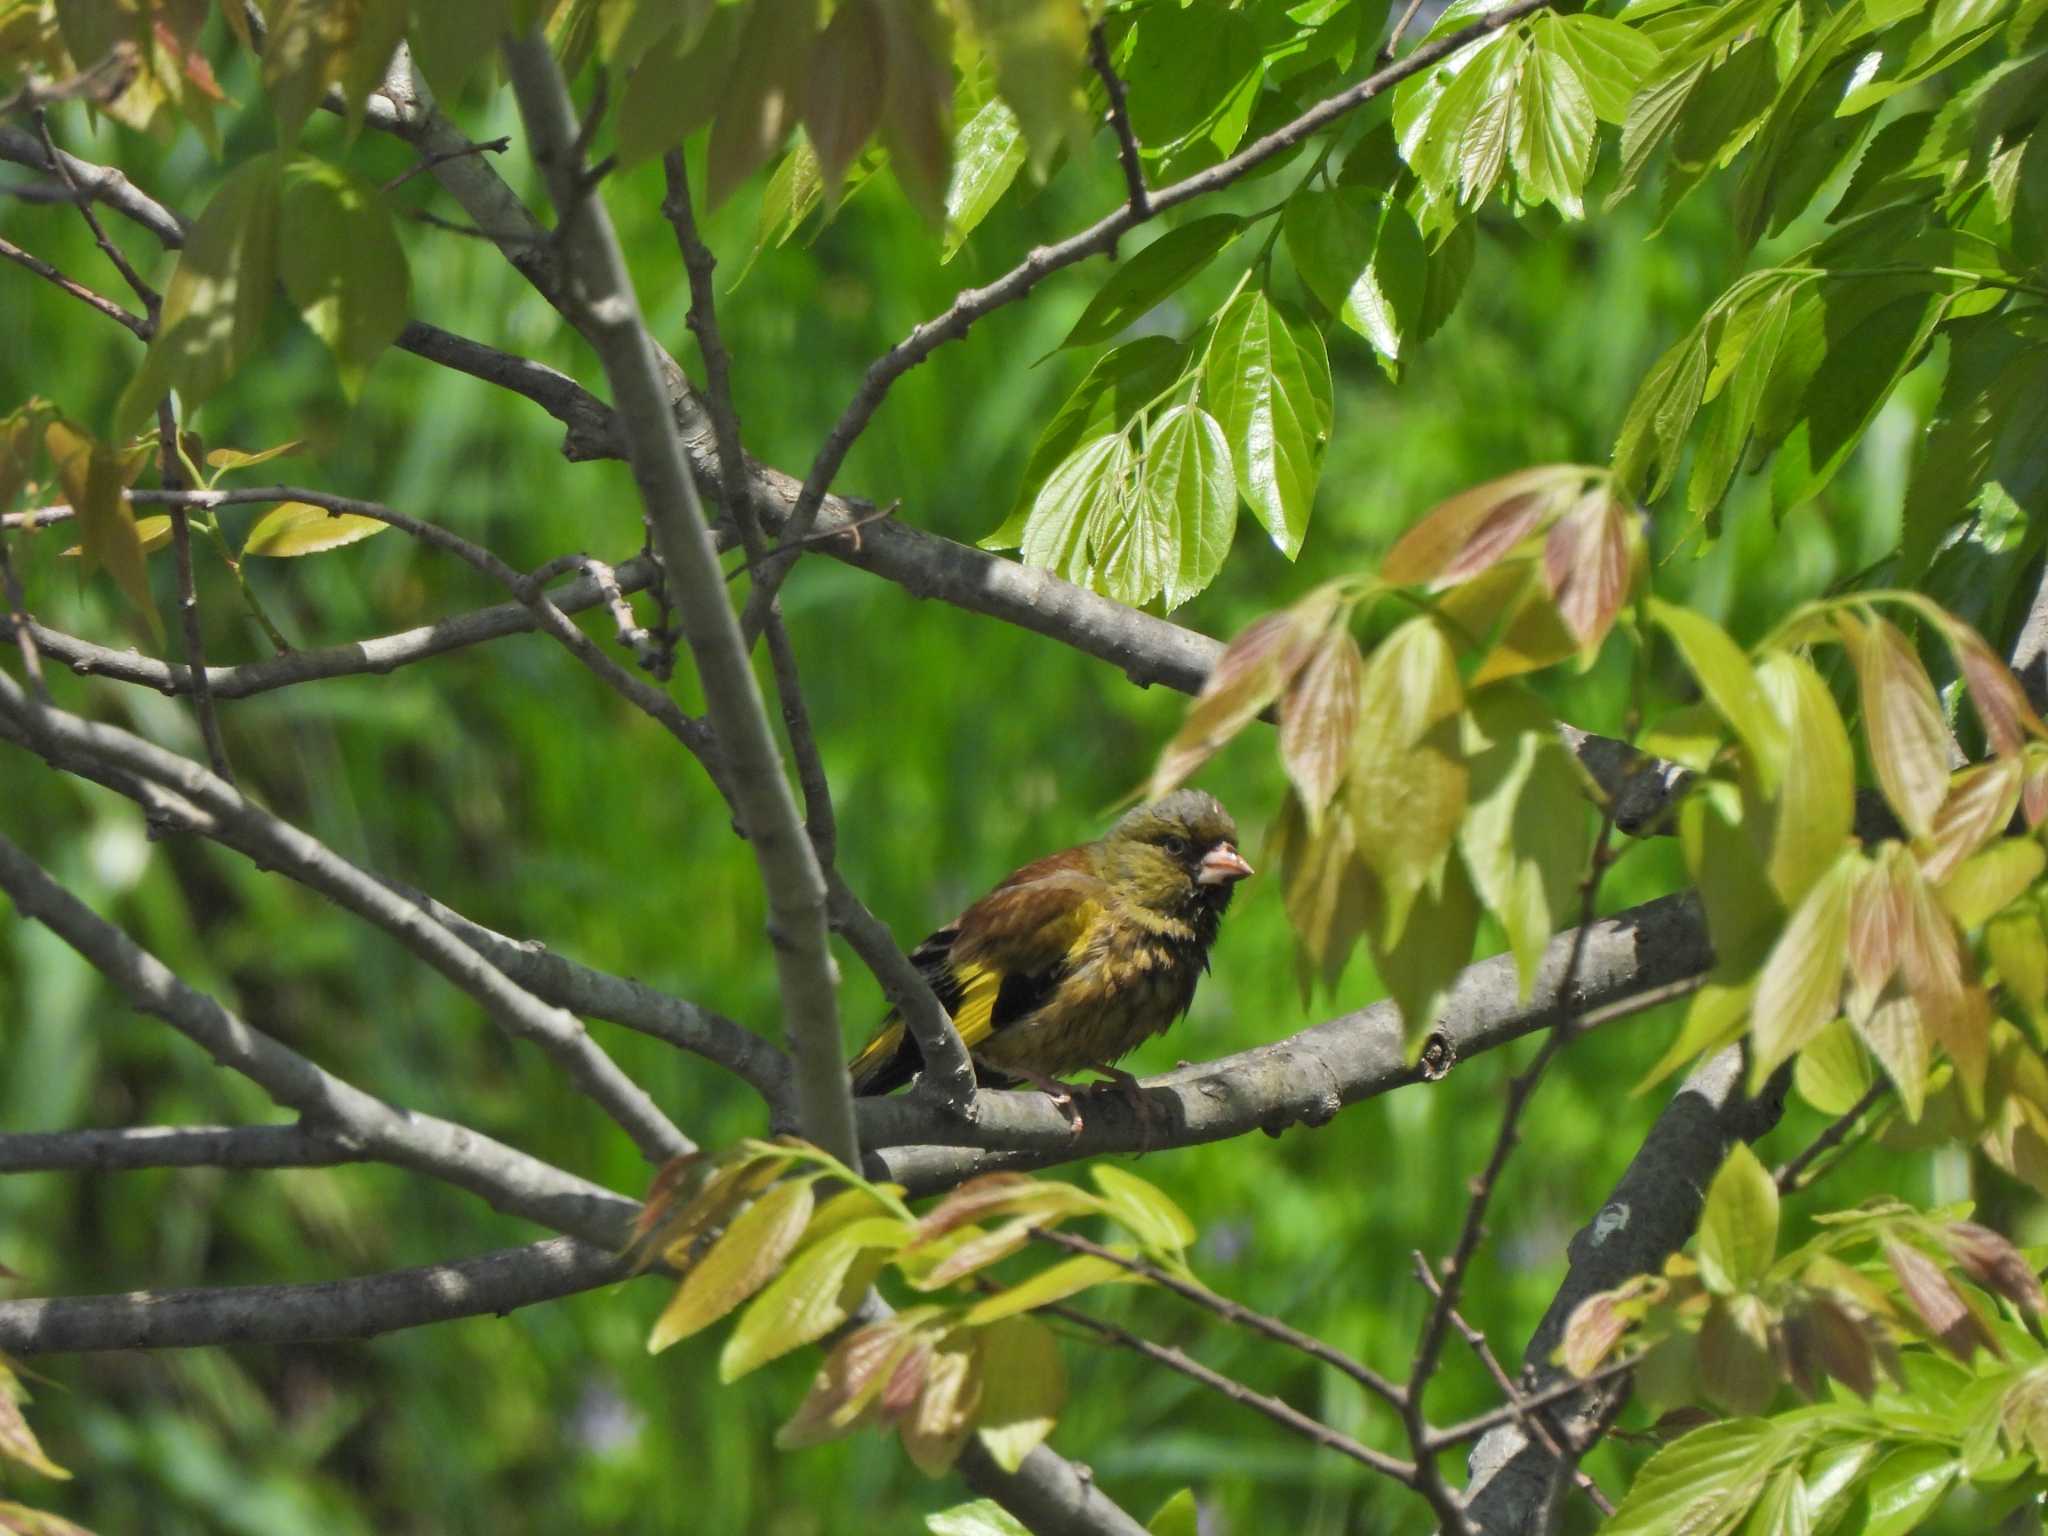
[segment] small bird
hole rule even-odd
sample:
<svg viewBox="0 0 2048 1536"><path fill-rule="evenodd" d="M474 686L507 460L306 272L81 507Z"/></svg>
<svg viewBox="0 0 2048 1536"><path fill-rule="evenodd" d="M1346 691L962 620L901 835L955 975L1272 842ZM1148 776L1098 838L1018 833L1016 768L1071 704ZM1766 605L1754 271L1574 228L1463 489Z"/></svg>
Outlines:
<svg viewBox="0 0 2048 1536"><path fill-rule="evenodd" d="M1028 864L916 947L910 957L946 1007L984 1082L1026 1081L1048 1092L1079 1127L1062 1074L1093 1067L1133 1094L1135 1080L1112 1064L1187 1012L1236 882L1254 873L1236 847L1236 822L1212 795L1184 788L1125 814L1105 837ZM848 1066L856 1095L884 1094L910 1080L924 1065L916 1043L894 1011Z"/></svg>

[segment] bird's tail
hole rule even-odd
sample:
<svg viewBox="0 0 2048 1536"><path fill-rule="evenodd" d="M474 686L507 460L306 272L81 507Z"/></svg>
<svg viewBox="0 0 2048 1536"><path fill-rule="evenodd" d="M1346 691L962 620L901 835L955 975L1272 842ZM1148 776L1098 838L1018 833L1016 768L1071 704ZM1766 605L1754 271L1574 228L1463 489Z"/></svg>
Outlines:
<svg viewBox="0 0 2048 1536"><path fill-rule="evenodd" d="M910 1081L923 1066L920 1053L901 1021L892 1015L848 1065L853 1091L859 1097L885 1094Z"/></svg>

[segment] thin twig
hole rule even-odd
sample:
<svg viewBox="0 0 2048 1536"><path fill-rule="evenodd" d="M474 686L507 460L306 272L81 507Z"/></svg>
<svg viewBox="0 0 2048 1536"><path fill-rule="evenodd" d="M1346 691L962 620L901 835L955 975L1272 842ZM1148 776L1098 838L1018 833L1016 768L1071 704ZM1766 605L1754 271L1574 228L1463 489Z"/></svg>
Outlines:
<svg viewBox="0 0 2048 1536"><path fill-rule="evenodd" d="M1390 35L1377 54L1377 61L1383 65L1391 61L1403 34L1419 10L1422 0L1408 0Z"/></svg>
<svg viewBox="0 0 2048 1536"><path fill-rule="evenodd" d="M1454 1306L1450 1314L1453 1326L1490 1375L1525 1431L1538 1441L1549 1454L1561 1460L1566 1456L1543 1415L1529 1406L1518 1385L1493 1350L1485 1333L1470 1323ZM1611 1517L1615 1508L1591 1476L1582 1469L1575 1469L1576 1483L1603 1514ZM1441 1297L1441 1288L1425 1257L1418 1251L1410 1256L1416 1277L1433 1299Z"/></svg>
<svg viewBox="0 0 2048 1536"><path fill-rule="evenodd" d="M1519 1393L1518 1399L1496 1408L1429 1432L1425 1442L1432 1451L1441 1451L1475 1439L1504 1424L1517 1423L1526 1416L1580 1395L1589 1389L1613 1381L1633 1370L1638 1360L1630 1358L1614 1361L1585 1377L1568 1377L1536 1390Z"/></svg>
<svg viewBox="0 0 2048 1536"><path fill-rule="evenodd" d="M926 1063L918 1087L955 1115L965 1115L973 1106L976 1080L966 1046L925 978L904 960L891 934L848 884L836 865L838 823L787 630L777 604L770 604L764 627L783 723L804 798L805 827L826 882L828 921L849 941L897 1006ZM715 428L721 483L748 556L746 570L769 553L759 524L730 385L730 360L717 322L713 278L715 259L697 229L684 160L679 150L664 156L666 192L661 208L673 227L691 288L690 324L705 361L709 407Z"/></svg>
<svg viewBox="0 0 2048 1536"><path fill-rule="evenodd" d="M1116 73L1109 56L1103 27L1099 23L1090 29L1090 63L1106 89L1108 104L1107 119L1115 136L1126 184L1129 210L1141 220L1150 213L1150 196L1144 177L1139 146L1129 115L1124 84Z"/></svg>
<svg viewBox="0 0 2048 1536"><path fill-rule="evenodd" d="M162 302L160 294L145 280L109 236L94 209L92 199L73 176L65 156L59 152L50 134L46 113L39 108L32 116L37 132L54 172L78 200L77 206L101 250L144 305L152 333L160 315Z"/></svg>
<svg viewBox="0 0 2048 1536"><path fill-rule="evenodd" d="M169 511L177 574L182 640L195 710L212 771L230 785L235 782L213 696L208 683L202 628L191 555L188 508L174 504ZM158 405L160 480L166 491L187 490L178 448L178 426L168 395Z"/></svg>
<svg viewBox="0 0 2048 1536"><path fill-rule="evenodd" d="M1032 1232L1032 1238L1073 1252L1099 1258L1142 1277L1225 1320L1269 1338L1333 1368L1389 1404L1399 1408L1406 1396L1401 1386L1328 1343L1139 1258L1128 1257L1078 1235L1057 1229L1038 1229Z"/></svg>
<svg viewBox="0 0 2048 1536"><path fill-rule="evenodd" d="M1453 1536L1470 1536L1475 1531L1462 1499L1444 1481L1429 1443L1423 1404L1426 1388L1440 1361L1452 1311L1456 1308L1472 1259L1483 1236L1486 1211L1510 1155L1518 1143L1520 1120L1550 1063L1577 1032L1584 1004L1573 999L1584 954L1584 936L1590 931L1600 882L1612 857L1613 813L1611 805L1604 813L1580 888L1580 920L1557 996L1560 1017L1527 1068L1510 1082L1501 1122L1486 1167L1473 1184L1464 1221L1455 1248L1444 1265L1436 1299L1421 1330L1409 1379L1405 1413L1409 1436L1417 1457L1417 1486Z"/></svg>
<svg viewBox="0 0 2048 1536"><path fill-rule="evenodd" d="M1822 1155L1845 1140L1865 1114L1888 1096L1891 1090L1890 1079L1880 1076L1851 1107L1822 1130L1806 1147L1775 1171L1774 1180L1781 1196L1793 1194L1809 1185L1800 1183L1800 1176Z"/></svg>
<svg viewBox="0 0 2048 1536"><path fill-rule="evenodd" d="M870 365L854 395L828 435L804 479L775 560L759 573L741 623L746 636L757 635L768 605L813 530L825 496L849 452L898 378L924 361L942 345L965 336L976 320L1025 296L1047 276L1087 258L1112 251L1123 234L1153 216L1225 187L1382 93L1460 49L1546 7L1552 0L1515 0L1454 33L1422 45L1405 58L1313 106L1291 122L1258 139L1216 165L1150 193L1143 215L1126 205L1066 240L1035 248L1019 265L982 288L963 290L943 313L914 327L908 336Z"/></svg>
<svg viewBox="0 0 2048 1536"><path fill-rule="evenodd" d="M901 503L893 501L832 528L815 530L801 542L806 548L819 546L844 538L856 552L861 547L860 530L893 517ZM726 571L725 578L729 584L742 575L752 574L766 564L796 547L796 541L786 540L771 550L765 550L759 557L751 557Z"/></svg>
<svg viewBox="0 0 2048 1536"><path fill-rule="evenodd" d="M1161 1345L1116 1325L1056 1302L1038 1310L1056 1316L1183 1375L1235 1403L1252 1409L1318 1446L1332 1450L1405 1485L1413 1486L1415 1468L1396 1457L1373 1449L1291 1406L1281 1399L1258 1391L1191 1358L1177 1348Z"/></svg>
<svg viewBox="0 0 2048 1536"><path fill-rule="evenodd" d="M11 552L4 534L0 534L0 590L4 590L10 628L15 644L22 654L24 667L32 692L39 703L49 705L51 697L43 672L40 651L35 632L37 627L27 612L25 597L12 561Z"/></svg>
<svg viewBox="0 0 2048 1536"><path fill-rule="evenodd" d="M380 190L387 195L395 191L417 176L450 159L468 155L506 153L510 147L510 136L506 135L489 141L469 143L459 148L438 151L425 155L411 167L384 183Z"/></svg>
<svg viewBox="0 0 2048 1536"><path fill-rule="evenodd" d="M69 277L54 266L0 237L0 257L12 261L48 281L64 292L118 323L140 339L148 340L154 329L147 317L134 315L117 303Z"/></svg>

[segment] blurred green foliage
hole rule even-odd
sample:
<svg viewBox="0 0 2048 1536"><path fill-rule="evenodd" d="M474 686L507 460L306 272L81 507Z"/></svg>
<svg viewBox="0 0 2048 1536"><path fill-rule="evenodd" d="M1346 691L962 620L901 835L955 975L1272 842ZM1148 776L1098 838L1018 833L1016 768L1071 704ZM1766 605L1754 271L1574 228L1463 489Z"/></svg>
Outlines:
<svg viewBox="0 0 2048 1536"><path fill-rule="evenodd" d="M878 1435L784 1456L768 1444L813 1369L799 1358L719 1389L711 1337L650 1361L643 1344L667 1287L651 1283L358 1344L41 1360L36 1425L78 1482L35 1495L103 1533L745 1532L778 1536L909 1530L960 1492L923 1479ZM348 854L487 923L719 1008L763 1031L777 1027L757 882L715 796L676 746L541 639L523 636L379 677L325 682L224 707L228 742L246 788ZM810 558L783 599L840 809L843 868L906 945L1019 862L1091 834L1144 776L1183 705L1065 649ZM1634 210L1547 231L1486 216L1467 298L1395 387L1356 337L1333 347L1338 409L1310 538L1292 566L1248 525L1218 582L1176 617L1217 636L1374 557L1439 495L1534 461L1601 462L1642 372L1739 270L1728 198L1711 187L1655 234ZM326 1065L394 1101L455 1117L619 1189L641 1191L651 1171L559 1074L380 936L212 846L150 843L131 804L8 756L1 826L177 970ZM1447 1249L1521 1047L1306 1129L1143 1159L1204 1233L1193 1263L1207 1283L1403 1375L1422 1306L1408 1256ZM195 424L212 446L311 441L287 477L440 521L527 569L569 549L617 560L638 549L640 520L624 466L564 463L555 425L523 401L392 351L349 410L322 348L293 321L290 339L208 404ZM329 1278L467 1254L534 1235L457 1192L372 1166L255 1174L201 1170L0 1179L0 1256L36 1295ZM1031 242L1073 230L1121 195L1105 142L1041 191L998 209L951 265L894 187L871 182L818 237L764 252L739 283L759 188L744 190L709 223L749 450L799 473L875 353ZM1075 1340L1072 1403L1052 1442L1138 1512L1192 1483L1218 1532L1427 1531L1420 1503L1176 1378ZM1090 357L1053 351L1101 281L1100 261L1062 275L902 379L836 482L922 527L970 542L1001 520L1035 435ZM13 918L0 931L0 1127L263 1121L271 1107L163 1028L132 1014L49 933ZM1627 1095L1672 1033L1663 1009L1575 1044L1536 1101L1469 1292L1469 1317L1511 1358L1556 1287L1565 1243L1619 1173L1661 1100ZM1741 481L1719 541L1703 550L1674 512L1654 529L1655 585L1753 639L1769 617L1866 567L1896 543L1904 457L1939 363L1906 388L1823 499L1774 521L1764 492ZM1271 1040L1382 995L1362 959L1330 996L1300 999L1277 891L1251 883L1233 912L1191 1018L1125 1064L1141 1073ZM316 645L392 631L502 598L465 567L389 536L313 561L272 562L250 574L294 641ZM11 270L0 283L0 401L39 393L88 423L106 421L140 346L48 287ZM594 361L493 251L437 228L406 229L417 315L591 379ZM1115 1291L1103 1310L1391 1450L1406 1444L1352 1387L1155 1294ZM2031 1200L1965 1158L1864 1152L1822 1187L1822 1209L1883 1189L1915 1201L1975 1194L1984 1219L2025 1241L2046 1235ZM657 1043L598 1025L605 1043L692 1135L711 1145L763 1128L748 1094ZM656 167L606 185L656 333L695 365ZM168 148L69 108L55 118L62 143L196 209L220 173L189 134ZM14 546L39 618L82 635L136 633L106 581L78 582L55 532ZM54 680L63 703L196 752L184 704L68 675ZM111 289L111 277L70 210L0 199L0 233ZM1202 780L1257 827L1283 788L1271 751L1247 739ZM223 571L200 558L200 594L214 661L264 654ZM1614 654L1562 687L1561 713L1594 730L1621 725L1627 661ZM378 182L408 165L403 147L314 120L307 145ZM1615 870L1602 903L1620 908L1681 883L1675 848L1646 845ZM1486 1374L1455 1346L1431 1402L1443 1420L1493 1405ZM880 1012L874 984L842 954L849 1035ZM1618 1490L1643 1448L1609 1442L1588 1465ZM1784 1156L1819 1124L1796 1106L1763 1152ZM504 97L462 119L479 140L514 127ZM160 277L168 260L115 220L115 238ZM503 171L537 193L516 139ZM421 178L409 203L452 213Z"/></svg>

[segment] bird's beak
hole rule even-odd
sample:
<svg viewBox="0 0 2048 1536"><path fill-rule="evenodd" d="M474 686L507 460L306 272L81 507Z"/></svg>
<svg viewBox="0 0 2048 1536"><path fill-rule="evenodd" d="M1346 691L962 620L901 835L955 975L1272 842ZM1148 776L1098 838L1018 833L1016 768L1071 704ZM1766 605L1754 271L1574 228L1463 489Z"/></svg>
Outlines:
<svg viewBox="0 0 2048 1536"><path fill-rule="evenodd" d="M1252 875L1255 871L1230 842L1226 841L1218 844L1207 852L1198 866L1196 883L1204 886L1229 884Z"/></svg>

